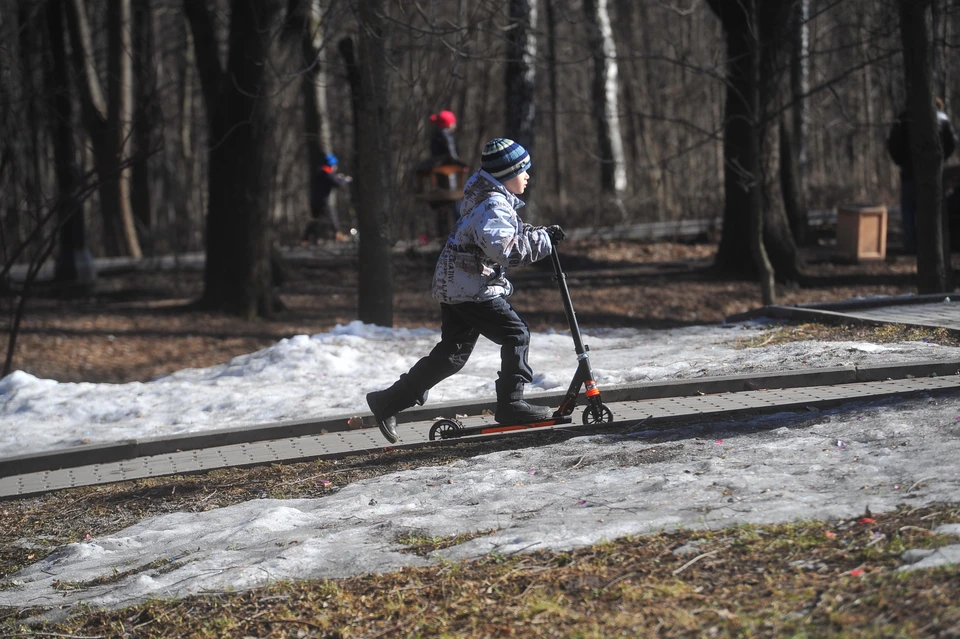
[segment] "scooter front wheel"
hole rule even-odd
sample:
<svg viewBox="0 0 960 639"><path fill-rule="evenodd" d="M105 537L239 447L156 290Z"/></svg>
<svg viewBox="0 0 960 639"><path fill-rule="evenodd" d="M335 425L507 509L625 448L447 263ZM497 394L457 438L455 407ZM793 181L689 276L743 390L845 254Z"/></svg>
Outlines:
<svg viewBox="0 0 960 639"><path fill-rule="evenodd" d="M604 404L599 404L595 405L589 405L584 408L582 419L582 424L587 425L605 423L609 423L613 421L613 415L611 409Z"/></svg>
<svg viewBox="0 0 960 639"><path fill-rule="evenodd" d="M429 432L429 440L434 441L438 439L447 439L461 436L456 432L464 429L458 422L448 419L440 419L433 424Z"/></svg>

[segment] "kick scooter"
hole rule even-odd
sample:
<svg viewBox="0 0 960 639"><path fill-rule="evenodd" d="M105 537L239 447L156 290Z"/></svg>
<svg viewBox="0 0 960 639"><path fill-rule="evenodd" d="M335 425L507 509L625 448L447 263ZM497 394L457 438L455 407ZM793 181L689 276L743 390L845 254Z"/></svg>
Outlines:
<svg viewBox="0 0 960 639"><path fill-rule="evenodd" d="M489 434L538 428L571 423L580 389L585 387L586 403L582 416L582 424L587 425L613 422L613 412L603 403L590 366L588 353L589 347L584 344L573 306L565 275L562 269L555 245L551 255L555 274L554 279L557 281L577 355L578 365L568 390L561 403L550 419L533 423L513 424L496 424L485 426L466 426L458 420L445 418L437 420L432 426L429 432L429 440L457 438L470 435Z"/></svg>

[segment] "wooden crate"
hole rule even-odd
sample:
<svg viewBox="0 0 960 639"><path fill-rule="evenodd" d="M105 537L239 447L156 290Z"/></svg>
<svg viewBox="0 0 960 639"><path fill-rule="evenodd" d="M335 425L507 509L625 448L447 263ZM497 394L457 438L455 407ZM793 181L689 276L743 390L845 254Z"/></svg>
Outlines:
<svg viewBox="0 0 960 639"><path fill-rule="evenodd" d="M469 167L464 163L448 156L441 158L432 158L424 161L415 169L415 189L414 194L417 199L429 202L455 202L463 198L463 187L468 175Z"/></svg>
<svg viewBox="0 0 960 639"><path fill-rule="evenodd" d="M844 258L856 262L864 260L884 259L886 255L887 221L887 210L885 206L846 205L838 207L836 229L836 244L838 253Z"/></svg>

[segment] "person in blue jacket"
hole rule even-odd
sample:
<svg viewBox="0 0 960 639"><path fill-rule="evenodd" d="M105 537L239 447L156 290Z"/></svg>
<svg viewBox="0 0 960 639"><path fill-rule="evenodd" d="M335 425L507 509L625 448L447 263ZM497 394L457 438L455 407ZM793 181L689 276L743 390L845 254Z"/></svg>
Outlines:
<svg viewBox="0 0 960 639"><path fill-rule="evenodd" d="M338 158L332 154L326 154L322 167L319 167L312 179L310 193L311 219L304 234L304 240L311 242L320 239L337 239L344 237L336 207L331 205L330 196L334 189L346 187L352 180L351 176L338 172Z"/></svg>

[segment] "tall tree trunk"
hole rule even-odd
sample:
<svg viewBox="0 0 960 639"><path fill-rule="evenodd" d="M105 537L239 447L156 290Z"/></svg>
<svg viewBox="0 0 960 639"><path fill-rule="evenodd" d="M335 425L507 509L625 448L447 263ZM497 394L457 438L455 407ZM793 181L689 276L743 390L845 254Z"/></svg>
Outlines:
<svg viewBox="0 0 960 639"><path fill-rule="evenodd" d="M537 0L509 0L509 19L510 25L507 31L507 46L505 72L506 102L506 135L521 145L533 156L534 138L536 59Z"/></svg>
<svg viewBox="0 0 960 639"><path fill-rule="evenodd" d="M764 218L763 239L768 258L783 279L796 280L802 278L800 258L783 212L763 205L764 178L761 163L753 154L761 152L763 139L768 126L767 107L776 85L774 80L776 54L780 51L782 33L778 32L787 24L782 2L757 5L753 11L741 0L708 0L708 4L723 24L726 38L726 89L723 142L725 195L723 233L714 265L723 273L756 277L758 268L763 268L749 243L751 230L750 221L753 209L759 201ZM753 90L758 92L758 113L753 108ZM760 143L754 146L752 135L756 131ZM757 199L752 192L754 188L761 189L761 196ZM758 61L754 62L754 48L759 48ZM760 78L754 81L755 65Z"/></svg>
<svg viewBox="0 0 960 639"><path fill-rule="evenodd" d="M93 260L87 245L83 205L77 194L80 187L80 173L76 161L72 126L71 101L68 88L68 73L62 20L63 0L48 0L46 8L47 29L52 61L49 71L47 86L53 125L54 168L57 180L57 219L59 227L59 242L54 278L59 283L89 287L95 283L96 273Z"/></svg>
<svg viewBox="0 0 960 639"><path fill-rule="evenodd" d="M17 154L23 163L21 170L24 176L24 194L29 207L35 210L39 210L44 199L44 188L47 164L44 152L46 141L41 131L45 124L39 98L42 94L35 85L34 71L42 57L44 46L39 36L44 30L43 19L44 9L51 10L41 5L41 10L31 0L21 0L19 4L19 23L20 59L25 72L21 74L22 89L25 102L24 115L28 131L23 142L17 144L18 149ZM19 230L19 210L12 207L12 228ZM63 45L62 20L59 20L61 27L60 39L61 53L63 53ZM15 236L6 238L6 242L16 242L19 236L18 232ZM64 81L68 82L69 78L64 75ZM59 3L55 6L61 11Z"/></svg>
<svg viewBox="0 0 960 639"><path fill-rule="evenodd" d="M517 142L527 150L535 163L536 157L534 148L535 136L535 114L537 5L539 0L509 0L509 27L506 32L507 43L505 72L506 106L506 136ZM525 217L530 221L536 219L536 184L532 182L524 198L527 204Z"/></svg>
<svg viewBox="0 0 960 639"><path fill-rule="evenodd" d="M919 294L945 292L952 290L952 269L945 250L946 241L942 214L942 172L943 156L935 103L932 49L931 0L900 0L899 7L909 123L909 138L916 192L917 258L917 282Z"/></svg>
<svg viewBox="0 0 960 639"><path fill-rule="evenodd" d="M554 166L553 179L555 192L561 209L565 208L567 198L566 183L563 177L564 164L559 125L559 113L560 103L558 97L557 81L558 67L556 52L556 43L554 6L555 0L544 0L546 11L548 54L547 58L550 98L550 116L551 136L554 155Z"/></svg>
<svg viewBox="0 0 960 639"><path fill-rule="evenodd" d="M747 17L744 10L716 0L710 4L724 25L726 44L726 91L724 113L723 149L724 161L724 199L723 232L716 258L716 265L721 271L746 275L756 271L749 241L750 233L751 187L759 188L759 177L752 174L749 169L754 163L750 157L752 117L750 110L749 94L752 74L752 59Z"/></svg>
<svg viewBox="0 0 960 639"><path fill-rule="evenodd" d="M153 12L150 0L133 0L132 32L134 92L133 147L131 177L131 204L138 230L142 250L151 255L155 248L155 228L149 166L149 159L154 151L152 142L158 122L162 121L159 98L156 85L156 76L159 60L155 55Z"/></svg>
<svg viewBox="0 0 960 639"><path fill-rule="evenodd" d="M193 235L193 223L191 219L189 202L195 185L198 181L198 165L194 149L193 136L195 105L194 89L196 62L195 50L190 23L184 22L184 50L182 58L176 61L176 76L179 80L180 91L178 95L178 120L173 139L166 141L177 156L169 165L175 166L180 163L186 170L180 171L172 171L166 166L168 192L173 194L169 205L173 207L170 217L173 225L172 241L175 252L182 252L191 249Z"/></svg>
<svg viewBox="0 0 960 639"><path fill-rule="evenodd" d="M325 44L322 20L323 8L321 0L290 0L286 33L299 37L301 55L300 66L297 71L301 78L301 92L303 99L303 111L307 153L310 175L322 166L325 155L332 150L331 137L327 98L327 64L324 58Z"/></svg>
<svg viewBox="0 0 960 639"><path fill-rule="evenodd" d="M748 12L749 30L749 71L746 98L749 102L749 111L751 115L747 169L754 178L749 186L750 207L749 211L750 225L749 241L752 255L758 271L762 300L765 305L776 304L774 270L766 250L764 238L764 212L762 154L761 148L764 131L761 101L762 80L760 28L757 12L757 3L761 0L746 0L745 6Z"/></svg>
<svg viewBox="0 0 960 639"><path fill-rule="evenodd" d="M330 126L327 99L327 72L324 52L325 48L322 18L322 0L290 0L287 33L299 35L302 66L297 70L301 77L305 141L308 178L311 182L324 163L326 154L332 151ZM335 201L318 203L311 200L311 217L316 218L327 214L327 206L336 207ZM334 199L337 193L333 192L329 197Z"/></svg>
<svg viewBox="0 0 960 639"><path fill-rule="evenodd" d="M810 240L810 234L806 195L807 191L806 94L809 89L808 70L808 38L809 0L794 0L790 21L790 91L791 101L789 109L790 121L780 123L780 139L781 183L785 209L794 239L798 245L807 245Z"/></svg>
<svg viewBox="0 0 960 639"><path fill-rule="evenodd" d="M272 66L269 61L272 36L280 27L278 19L282 8L280 0L232 0L227 67L221 70L212 19L206 6L195 0L184 0L184 9L192 27L199 73L207 107L208 130L209 193L206 232L206 260L203 302L206 307L237 314L250 319L270 315L273 307L270 254L271 238L270 211L274 150L273 118L271 114Z"/></svg>
<svg viewBox="0 0 960 639"><path fill-rule="evenodd" d="M585 0L583 5L588 24L590 48L594 63L592 94L593 115L596 125L600 158L600 183L603 193L623 216L622 198L627 187L626 164L619 122L618 92L619 86L616 48L606 0Z"/></svg>
<svg viewBox="0 0 960 639"><path fill-rule="evenodd" d="M350 103L352 120L354 124L353 144L352 149L355 163L359 157L359 137L356 130L356 124L360 118L361 82L361 75L353 40L348 37L340 40L338 44L338 50L344 65L348 85L350 89ZM359 189L358 180L352 180L351 187L354 201L359 201L358 193ZM357 167L353 166L352 174L357 174Z"/></svg>
<svg viewBox="0 0 960 639"><path fill-rule="evenodd" d="M69 0L67 15L75 66L79 83L83 120L91 138L96 169L100 182L99 194L104 228L104 249L107 255L139 258L142 254L136 232L130 200L130 172L126 162L129 152L129 129L131 117L132 93L130 47L130 0L108 0L108 96L105 101L98 77L91 42L90 31L84 0Z"/></svg>
<svg viewBox="0 0 960 639"><path fill-rule="evenodd" d="M393 325L393 291L391 247L392 181L390 138L390 113L387 54L388 22L385 13L385 0L359 0L358 12L360 30L358 52L358 65L360 73L360 96L355 131L358 153L357 180L358 184L359 262L358 318L363 322L386 326Z"/></svg>

